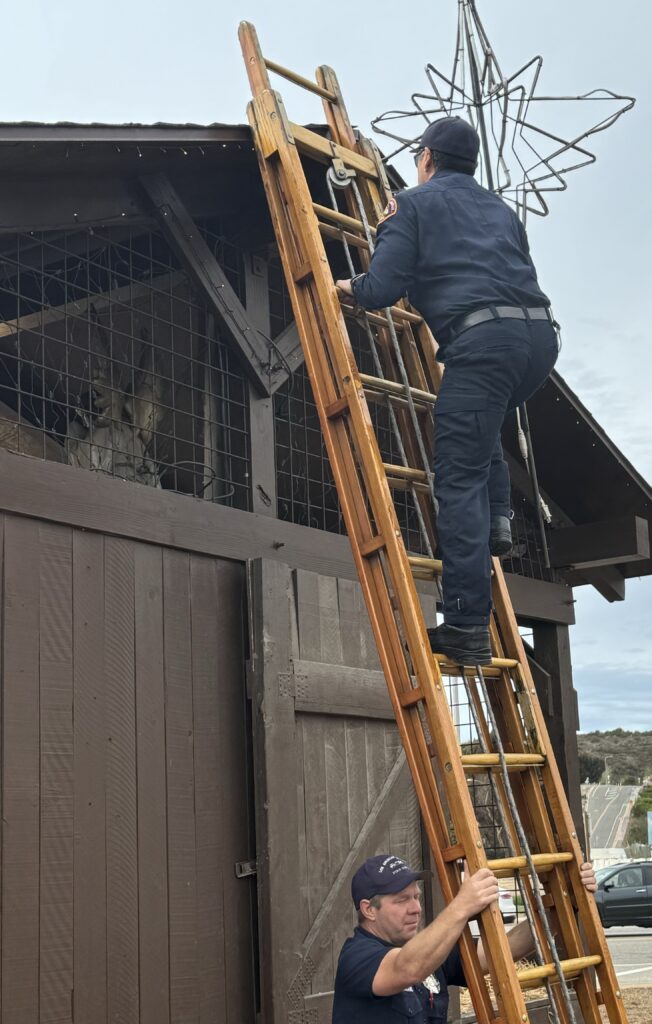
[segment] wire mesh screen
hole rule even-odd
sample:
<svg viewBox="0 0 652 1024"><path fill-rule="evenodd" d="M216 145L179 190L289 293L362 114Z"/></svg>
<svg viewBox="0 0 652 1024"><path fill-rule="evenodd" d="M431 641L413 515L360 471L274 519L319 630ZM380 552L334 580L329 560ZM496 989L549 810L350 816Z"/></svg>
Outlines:
<svg viewBox="0 0 652 1024"><path fill-rule="evenodd" d="M503 560L502 564L505 571L531 578L551 582L557 582L562 578L552 569L546 567L540 531L534 507L530 501L517 492L512 491L513 518L512 523L513 546L509 557Z"/></svg>
<svg viewBox="0 0 652 1024"><path fill-rule="evenodd" d="M486 854L490 859L508 856L510 852L496 797L495 789L491 786L489 774L485 772L474 772L468 776L468 784ZM484 752L477 726L476 719L467 688L463 678L456 676L446 676L444 682L448 701L462 754L472 754ZM486 720L486 709L483 697L479 694L477 698L483 716Z"/></svg>
<svg viewBox="0 0 652 1024"><path fill-rule="evenodd" d="M302 365L275 395L275 439L279 518L304 525L339 533L345 533L345 527L307 372ZM413 502L409 493L394 493L394 503L407 548L416 553L425 553ZM270 303L273 337L292 320L292 312L283 281L282 272L279 266L270 271ZM391 464L401 462L386 405L373 403L370 410L383 460ZM375 371L367 339L363 331L353 324L349 332L359 371L373 375Z"/></svg>
<svg viewBox="0 0 652 1024"><path fill-rule="evenodd" d="M153 231L135 229L5 235L0 242L0 446L8 450L89 469L116 478L172 490L245 509L249 507L248 391L227 347L165 241ZM226 235L219 221L202 224L203 234L237 291L243 292L238 248Z"/></svg>

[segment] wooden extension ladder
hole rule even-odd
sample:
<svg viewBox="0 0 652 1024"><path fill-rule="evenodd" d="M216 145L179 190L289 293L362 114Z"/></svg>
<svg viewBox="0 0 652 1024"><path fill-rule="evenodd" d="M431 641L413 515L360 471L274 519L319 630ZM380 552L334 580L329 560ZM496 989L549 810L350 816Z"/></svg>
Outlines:
<svg viewBox="0 0 652 1024"><path fill-rule="evenodd" d="M483 912L479 923L488 959L491 988L481 970L468 927L460 940L463 964L476 1015L481 1024L522 1024L530 1020L524 990L547 986L551 1020L564 1024L600 1024L602 1004L611 1023L625 1024L627 1018L594 900L580 882L582 855L500 565L493 559L492 663L484 668L462 668L431 652L415 580L439 578L431 470L432 411L440 379L433 340L423 319L403 303L365 316L339 299L322 239L339 239L352 272L352 250L363 268L368 265L377 222L391 193L376 146L353 132L334 72L322 65L313 82L263 57L253 25L242 23L240 38L253 95L248 115L311 385L350 543L444 898L449 902L460 888L463 857L472 873L487 865L500 877L515 877L535 939L537 966L520 971L513 962L500 912L495 904ZM486 771L501 817L509 857L488 860L469 791L469 775ZM270 86L270 70L321 97L329 134L323 135L288 121L280 96ZM447 677L465 687L479 752L462 751L447 696ZM400 490L411 501L423 541L419 556L407 552L391 492ZM401 462L383 462L367 403L384 403ZM377 372L362 375L356 364L346 321L351 318L362 319ZM319 198L329 195L331 205L313 201L304 169L314 170L327 165ZM564 953L558 955L553 927Z"/></svg>

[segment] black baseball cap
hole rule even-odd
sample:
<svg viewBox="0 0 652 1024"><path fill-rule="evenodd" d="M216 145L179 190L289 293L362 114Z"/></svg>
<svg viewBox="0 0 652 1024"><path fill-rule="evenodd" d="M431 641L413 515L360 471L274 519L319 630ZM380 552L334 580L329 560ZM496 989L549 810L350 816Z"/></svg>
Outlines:
<svg viewBox="0 0 652 1024"><path fill-rule="evenodd" d="M439 119L432 123L425 129L419 144L419 148L434 150L475 164L478 157L480 141L478 134L471 124L456 115Z"/></svg>
<svg viewBox="0 0 652 1024"><path fill-rule="evenodd" d="M370 899L377 895L385 895L400 892L414 881L425 878L429 872L415 872L403 859L387 854L380 854L366 860L353 876L351 884L351 891L354 904L357 910L362 899Z"/></svg>

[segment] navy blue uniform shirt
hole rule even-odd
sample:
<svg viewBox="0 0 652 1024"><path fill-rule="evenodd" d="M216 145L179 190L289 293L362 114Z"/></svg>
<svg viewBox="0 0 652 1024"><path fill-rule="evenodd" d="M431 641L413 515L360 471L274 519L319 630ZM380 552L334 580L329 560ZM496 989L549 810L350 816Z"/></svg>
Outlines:
<svg viewBox="0 0 652 1024"><path fill-rule="evenodd" d="M332 1023L338 1024L446 1024L448 1004L447 984L466 985L457 946L435 973L440 988L439 993L432 995L421 983L388 998L373 995L372 984L380 963L389 950L395 947L358 927L353 936L346 940L340 954L336 976Z"/></svg>
<svg viewBox="0 0 652 1024"><path fill-rule="evenodd" d="M375 250L368 273L354 278L352 288L357 303L367 309L383 309L407 294L410 302L424 317L438 342L442 361L453 321L466 314L491 305L549 307L549 300L539 287L524 228L515 213L500 197L484 188L471 175L442 169L425 183L399 193L389 205L390 213L379 225Z"/></svg>

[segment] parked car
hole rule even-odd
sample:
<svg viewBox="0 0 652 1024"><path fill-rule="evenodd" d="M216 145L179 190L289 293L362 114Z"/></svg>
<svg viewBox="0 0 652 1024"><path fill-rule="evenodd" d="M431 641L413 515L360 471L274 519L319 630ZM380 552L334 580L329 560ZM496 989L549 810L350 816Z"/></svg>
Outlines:
<svg viewBox="0 0 652 1024"><path fill-rule="evenodd" d="M652 861L635 861L607 866L596 871L598 887L595 897L603 927L607 928L613 925L634 925L652 927Z"/></svg>
<svg viewBox="0 0 652 1024"><path fill-rule="evenodd" d="M505 923L510 923L514 921L516 917L516 908L512 892L500 888L499 893L499 907L501 912L502 918Z"/></svg>

